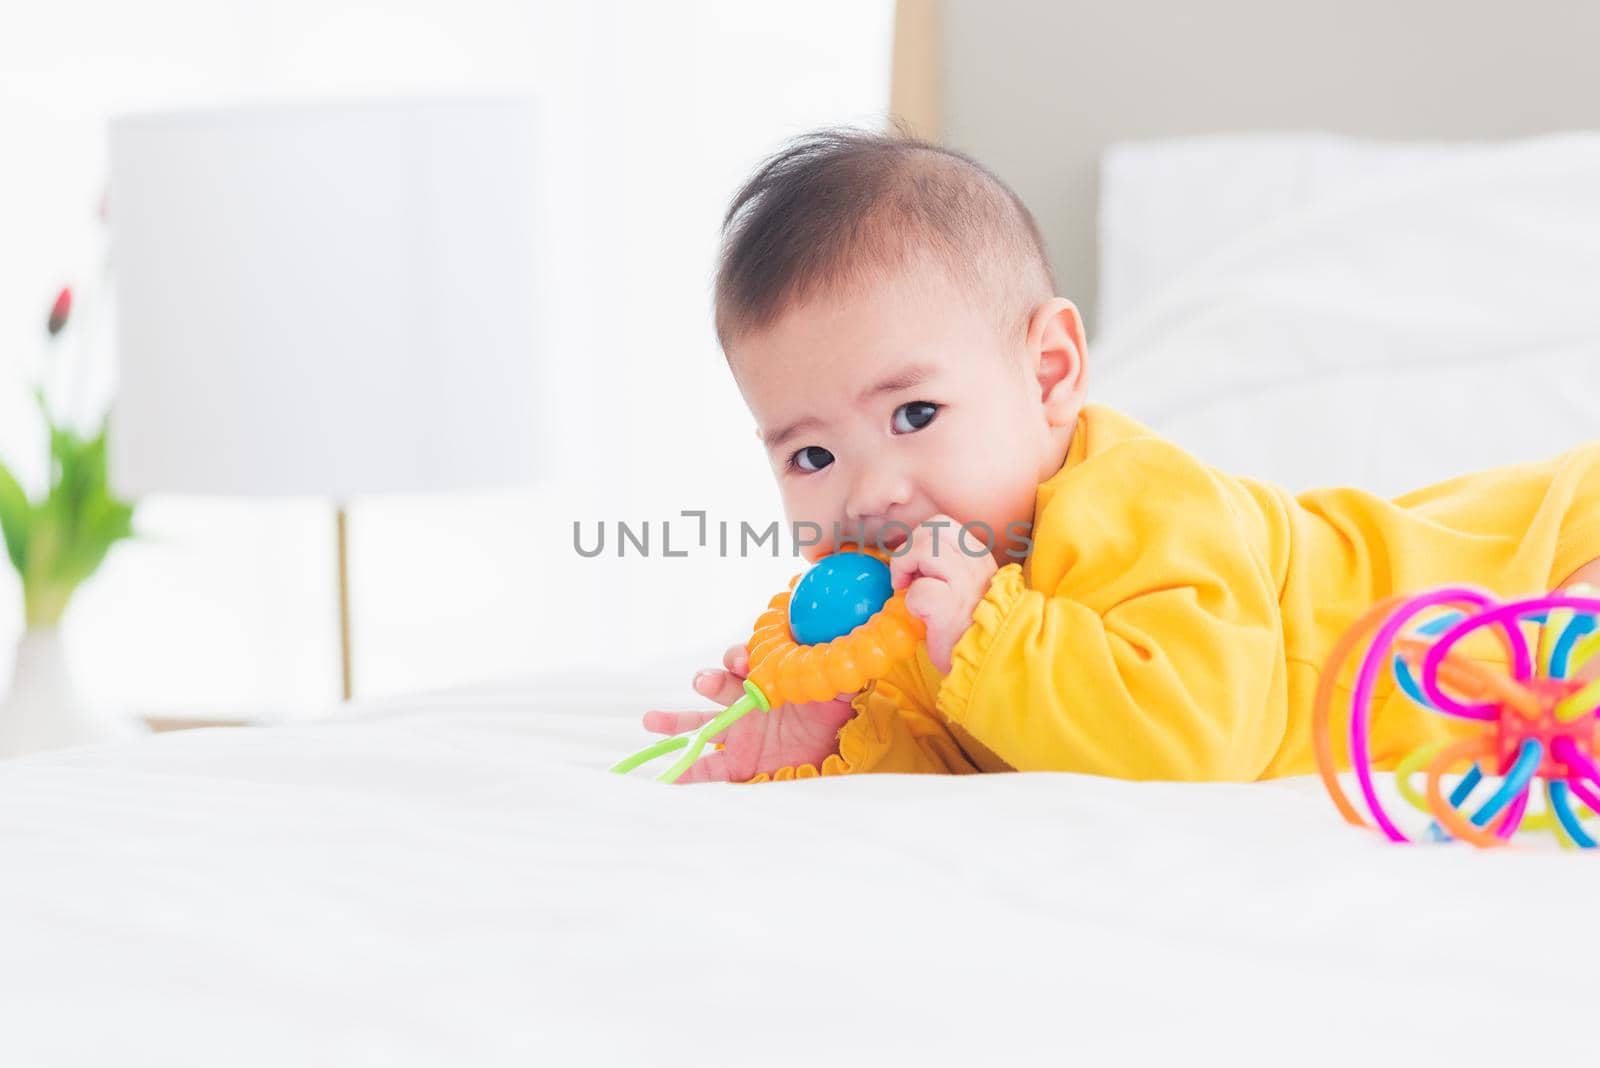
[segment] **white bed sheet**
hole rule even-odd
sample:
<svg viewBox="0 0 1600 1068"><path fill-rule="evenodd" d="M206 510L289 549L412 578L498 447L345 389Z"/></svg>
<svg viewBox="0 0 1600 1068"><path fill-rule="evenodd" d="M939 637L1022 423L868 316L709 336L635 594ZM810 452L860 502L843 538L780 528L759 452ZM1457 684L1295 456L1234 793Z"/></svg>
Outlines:
<svg viewBox="0 0 1600 1068"><path fill-rule="evenodd" d="M193 732L0 764L0 1062L9 1065L522 1065L546 1063L910 1062L1134 1062L1170 1055L1233 1061L1471 1063L1576 1049L1591 998L1585 980L1597 938L1586 914L1600 881L1591 858L1534 850L1485 855L1450 847L1397 848L1343 825L1311 779L1249 786L1134 784L1052 773L964 778L877 776L761 786L669 787L606 775L605 764L642 742L635 715L662 687L612 680L597 694L550 687L391 701L340 723Z"/></svg>

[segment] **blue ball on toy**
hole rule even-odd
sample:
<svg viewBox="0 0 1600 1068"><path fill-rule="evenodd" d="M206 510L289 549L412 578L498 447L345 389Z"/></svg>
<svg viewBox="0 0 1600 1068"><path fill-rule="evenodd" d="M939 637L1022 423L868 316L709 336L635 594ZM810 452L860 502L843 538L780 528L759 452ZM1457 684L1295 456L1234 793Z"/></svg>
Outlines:
<svg viewBox="0 0 1600 1068"><path fill-rule="evenodd" d="M822 558L797 583L790 599L789 616L791 634L796 642L808 645L824 643L847 634L877 613L893 594L890 568L880 560L859 552L841 552Z"/></svg>

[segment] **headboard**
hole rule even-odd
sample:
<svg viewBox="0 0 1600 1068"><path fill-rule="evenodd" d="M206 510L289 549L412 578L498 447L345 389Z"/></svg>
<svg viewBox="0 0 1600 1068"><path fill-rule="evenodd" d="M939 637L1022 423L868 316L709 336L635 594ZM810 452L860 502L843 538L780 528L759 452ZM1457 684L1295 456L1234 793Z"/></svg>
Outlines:
<svg viewBox="0 0 1600 1068"><path fill-rule="evenodd" d="M899 0L891 110L916 130L975 156L1010 182L1039 218L1064 292L1091 313L1096 301L1098 158L1115 141L1235 131L1315 130L1382 139L1491 139L1600 126L1600 5L1580 0L1527 0L1514 6L1481 0L1324 0L1318 3L1248 0Z"/></svg>

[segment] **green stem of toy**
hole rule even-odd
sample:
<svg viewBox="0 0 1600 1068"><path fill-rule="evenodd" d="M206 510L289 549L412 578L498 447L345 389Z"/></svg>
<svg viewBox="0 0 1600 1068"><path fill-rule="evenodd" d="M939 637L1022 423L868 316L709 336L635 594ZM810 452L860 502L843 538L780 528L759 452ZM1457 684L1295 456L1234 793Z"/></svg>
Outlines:
<svg viewBox="0 0 1600 1068"><path fill-rule="evenodd" d="M756 684L747 679L744 683L745 694L697 732L687 752L657 779L664 783L674 782L698 760L701 753L709 741L752 710L769 711L770 705L765 696Z"/></svg>
<svg viewBox="0 0 1600 1068"><path fill-rule="evenodd" d="M610 768L611 773L624 774L660 756L688 745L690 740L689 735L677 735L663 740L643 749L619 762Z"/></svg>

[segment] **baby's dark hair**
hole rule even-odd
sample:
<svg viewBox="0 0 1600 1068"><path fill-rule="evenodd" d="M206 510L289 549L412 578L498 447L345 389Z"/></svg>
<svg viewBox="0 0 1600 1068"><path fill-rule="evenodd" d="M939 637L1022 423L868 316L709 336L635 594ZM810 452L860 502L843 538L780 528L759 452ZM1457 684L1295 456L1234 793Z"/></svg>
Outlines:
<svg viewBox="0 0 1600 1068"><path fill-rule="evenodd" d="M843 128L821 130L796 138L762 164L734 197L723 222L723 243L715 287L715 325L724 350L744 335L770 327L791 305L901 267L915 254L932 254L958 283L991 305L1004 331L1024 330L1031 310L1055 294L1054 282L1044 244L1033 217L1013 191L987 169L961 153L904 136Z"/></svg>

